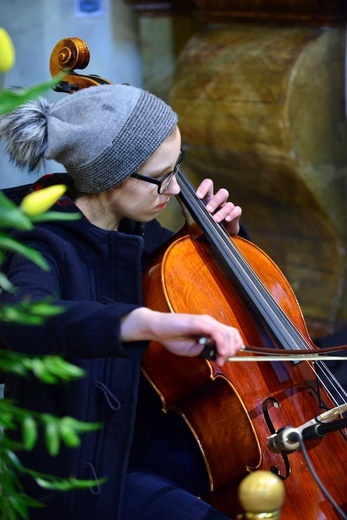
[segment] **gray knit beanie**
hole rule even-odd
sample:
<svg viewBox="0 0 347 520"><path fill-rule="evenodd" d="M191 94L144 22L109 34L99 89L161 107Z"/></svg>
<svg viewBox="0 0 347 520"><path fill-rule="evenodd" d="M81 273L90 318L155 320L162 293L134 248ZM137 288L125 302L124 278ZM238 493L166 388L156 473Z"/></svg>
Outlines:
<svg viewBox="0 0 347 520"><path fill-rule="evenodd" d="M155 96L143 90L127 85L115 84L86 88L64 98L53 104L42 98L33 101L0 118L0 134L7 139L7 146L11 159L20 166L32 170L37 168L42 159L53 159L62 164L73 178L78 191L86 193L96 193L104 191L118 184L140 168L171 133L177 123L177 116L167 104Z"/></svg>

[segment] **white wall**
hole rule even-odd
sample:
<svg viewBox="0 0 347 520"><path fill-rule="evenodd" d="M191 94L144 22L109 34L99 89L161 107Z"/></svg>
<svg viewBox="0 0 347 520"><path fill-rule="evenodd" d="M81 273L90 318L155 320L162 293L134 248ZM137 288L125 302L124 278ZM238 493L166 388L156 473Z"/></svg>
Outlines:
<svg viewBox="0 0 347 520"><path fill-rule="evenodd" d="M34 0L29 2L21 0L0 0L0 26L6 29L13 41L16 51L16 62L14 68L7 74L5 83L6 87L17 86L27 87L37 83L50 80L49 63L51 52L58 41L64 38L75 37L83 39L90 49L90 62L87 68L79 72L97 74L114 83L123 82L142 87L141 59L138 44L137 17L129 5L120 0L94 0L102 6L98 15L80 16L78 7L81 0ZM36 175L21 171L10 164L4 150L0 147L0 189L30 182L43 173L63 171L63 167L53 161L47 161L46 166ZM58 100L63 95L51 91L46 96L52 100Z"/></svg>

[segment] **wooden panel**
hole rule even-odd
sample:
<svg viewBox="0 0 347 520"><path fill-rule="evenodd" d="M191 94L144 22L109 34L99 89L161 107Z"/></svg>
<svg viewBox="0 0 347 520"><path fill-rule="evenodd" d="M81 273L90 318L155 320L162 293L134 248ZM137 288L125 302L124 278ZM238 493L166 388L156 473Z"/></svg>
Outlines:
<svg viewBox="0 0 347 520"><path fill-rule="evenodd" d="M141 14L152 15L176 13L182 13L193 12L195 8L195 4L194 0L176 0L164 1L156 0L152 1L144 0L125 0L127 4L130 4L134 10L141 13Z"/></svg>
<svg viewBox="0 0 347 520"><path fill-rule="evenodd" d="M204 22L219 22L242 21L286 23L292 22L308 25L330 25L343 23L347 22L347 4L345 0L289 0L235 0L173 0L165 1L155 0L151 1L145 0L125 0L128 4L132 5L133 9L144 14L173 13L192 13Z"/></svg>
<svg viewBox="0 0 347 520"><path fill-rule="evenodd" d="M199 17L205 21L209 22L214 21L223 22L240 20L262 22L260 21L289 22L293 22L309 24L326 24L341 23L347 21L347 5L345 0L323 0L319 2L314 0L269 0L195 0Z"/></svg>

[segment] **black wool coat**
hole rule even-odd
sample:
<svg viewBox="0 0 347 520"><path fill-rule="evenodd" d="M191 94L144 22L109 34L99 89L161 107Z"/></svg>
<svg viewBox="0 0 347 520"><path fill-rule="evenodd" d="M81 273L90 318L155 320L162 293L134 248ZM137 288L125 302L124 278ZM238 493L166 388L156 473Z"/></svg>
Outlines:
<svg viewBox="0 0 347 520"><path fill-rule="evenodd" d="M59 455L53 457L47 454L44 438L40 438L33 451L18 453L22 464L41 472L62 477L73 476L80 479L99 479L106 477L106 482L84 491L48 492L40 487L29 477L24 478L25 491L45 504L46 508L30 510L30 519L116 520L120 518L128 458L132 443L140 372L141 354L147 346L146 342L121 343L119 339L120 318L142 304L141 282L143 269L148 254L172 235L156 221L139 225L133 222L125 222L120 231L105 231L93 226L85 217L78 220L37 225L32 232L17 233L17 238L39 251L47 261L50 269L45 272L23 256L10 253L1 268L19 291L15 296L2 292L1 303L10 303L23 299L37 300L53 297L55 303L65 305L65 312L49 319L41 326L27 326L0 322L0 335L9 349L32 355L57 354L85 370L86 376L78 381L55 384L43 384L33 377L19 378L8 375L5 384L5 396L15 400L17 405L29 410L63 416L71 416L82 421L101 422L104 426L96 431L83 434L80 447L68 448L62 443ZM75 213L78 209L66 196L60 202L56 210Z"/></svg>

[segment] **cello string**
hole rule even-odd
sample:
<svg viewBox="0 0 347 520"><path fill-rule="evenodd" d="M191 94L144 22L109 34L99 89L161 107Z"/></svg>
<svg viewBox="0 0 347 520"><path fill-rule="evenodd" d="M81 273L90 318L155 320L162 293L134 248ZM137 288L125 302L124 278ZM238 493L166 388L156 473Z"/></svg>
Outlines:
<svg viewBox="0 0 347 520"><path fill-rule="evenodd" d="M298 343L305 349L309 348L307 342L303 340L303 336L298 334L292 323L270 294L254 271L230 239L230 236L222 225L216 223L210 214L205 210L203 201L196 199L194 189L188 179L184 175L181 169L179 179L184 185L184 193L190 196L190 200L189 207L194 209L194 206L200 210L192 215L212 244L217 243L217 235L219 248L216 248L216 252L223 263L227 265L228 270L236 276L238 282L248 296L251 296L251 302L258 302L259 306L255 309L259 311L265 322L278 341L280 345L285 345L288 350L298 349ZM181 197L184 203L184 197L182 194ZM291 329L291 335L287 330Z"/></svg>
<svg viewBox="0 0 347 520"><path fill-rule="evenodd" d="M335 392L335 396L334 396L329 392L331 398L338 404L342 404L347 402L347 392L342 385L328 367L325 362L321 361L316 363L322 372L325 377L329 379L329 382L333 388ZM323 378L317 373L316 375L323 385ZM341 400L339 403L336 398L337 395ZM328 391L326 385L324 385L327 391Z"/></svg>
<svg viewBox="0 0 347 520"><path fill-rule="evenodd" d="M250 266L248 270L248 263L244 262L244 258L239 253L237 248L233 247L232 254L236 253L239 258L237 259L239 264L243 270L244 276L252 278L252 287L255 286L255 281L257 281L257 287L260 287L259 294L263 303L263 307L267 306L269 312L273 312L275 307L277 314L275 313L276 319L279 312L282 318L276 321L277 326L282 327L287 335L289 328L293 336L296 336L292 349L293 350L299 349L298 342L304 344L311 353L312 349L308 348L308 344L300 331L295 327L290 319L283 310L277 303ZM347 393L324 362L318 361L316 363L321 369L324 372L326 379L337 395L341 398L342 402L340 404L347 402ZM327 384L324 383L323 379L316 371L312 364L308 364L321 384L328 392L333 402L337 401L331 389L327 388ZM230 239L229 235L224 228L222 231L223 237L227 246L231 245L234 246Z"/></svg>
<svg viewBox="0 0 347 520"><path fill-rule="evenodd" d="M309 351L312 352L301 332L296 329L290 319L283 310L279 307L277 303L259 279L259 283L262 290L259 293L263 303L263 308L267 307L269 313L273 311L274 307L277 306L275 315L277 319L280 312L280 319L276 320L276 326L282 328L284 334L290 333L293 342L292 346L292 350L300 349L300 345L298 343L304 344ZM315 375L322 386L325 388L333 402L339 404L336 398L336 394L341 400L341 404L347 401L347 394L342 386L334 376L325 363L319 361L316 363L323 372L325 376L325 382L323 379L310 362L308 366ZM246 268L243 269L246 277L251 271ZM258 277L254 272L253 281ZM229 238L227 242L231 242Z"/></svg>
<svg viewBox="0 0 347 520"><path fill-rule="evenodd" d="M196 198L194 186L180 169L178 177L179 184L183 184L184 188L179 195L180 199L185 203L185 195L190 203L185 205L192 209L192 216L212 246L218 243L216 250L221 261L227 265L229 272L233 273L237 280L252 302L257 301L259 305L256 309L265 322L266 326L274 336L279 344L287 350L300 350L300 346L312 352L308 342L279 305L230 238L229 234L221 224L217 224L205 209L204 202ZM342 387L334 377L327 367L323 367L330 385L335 386L341 396L343 392ZM318 377L314 368L309 364L316 377ZM319 382L326 388L321 377ZM328 395L332 395L331 390Z"/></svg>

